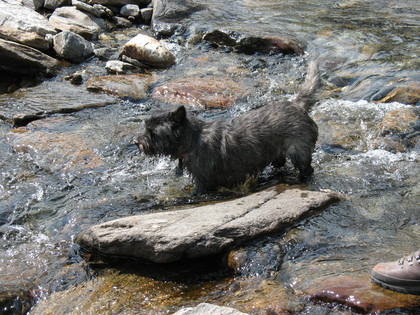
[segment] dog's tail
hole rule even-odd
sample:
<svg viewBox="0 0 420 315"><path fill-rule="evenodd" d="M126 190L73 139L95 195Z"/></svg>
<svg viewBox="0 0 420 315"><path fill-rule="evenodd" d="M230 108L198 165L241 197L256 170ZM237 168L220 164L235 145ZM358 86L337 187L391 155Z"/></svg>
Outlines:
<svg viewBox="0 0 420 315"><path fill-rule="evenodd" d="M314 104L315 104L316 100L314 96L316 91L320 85L321 81L319 71L319 67L318 62L315 60L310 62L305 80L301 87L296 99L296 102L304 109L309 112Z"/></svg>

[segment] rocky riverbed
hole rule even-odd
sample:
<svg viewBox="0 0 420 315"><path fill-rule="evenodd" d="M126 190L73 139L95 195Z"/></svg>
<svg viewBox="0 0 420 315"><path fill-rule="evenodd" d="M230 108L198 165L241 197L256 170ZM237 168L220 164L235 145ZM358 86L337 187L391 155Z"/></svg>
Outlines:
<svg viewBox="0 0 420 315"><path fill-rule="evenodd" d="M419 105L420 85L418 57L419 10L415 1L277 1L125 0L0 0L0 254L0 306L3 313L61 314L106 313L149 314L214 312L264 314L299 313L365 313L387 311L404 314L419 311L419 297L390 292L369 281L369 270L379 261L396 259L417 249L419 242ZM240 188L192 199L192 183L188 175L175 177L176 163L164 158L146 158L132 145L144 119L156 110L182 104L203 119L231 118L270 102L293 98L305 74L307 61L319 59L323 82L312 116L319 126L320 136L314 156L315 175L303 188L289 163L281 171L269 168ZM124 242L111 246L108 239L87 244L84 239L96 239L111 222L120 236L143 216L153 222L136 228L133 243L147 235L153 238L151 250L142 253L142 242L127 251ZM191 211L191 218L204 211L195 223L187 222L181 211ZM172 215L183 227L160 225ZM167 236L170 229L178 229L179 240ZM250 206L262 195L270 195L255 207ZM192 234L188 226L201 227ZM206 218L205 212L214 212L214 216ZM89 253L77 243L94 250ZM211 204L228 198L233 201ZM124 249L110 253L108 249Z"/></svg>

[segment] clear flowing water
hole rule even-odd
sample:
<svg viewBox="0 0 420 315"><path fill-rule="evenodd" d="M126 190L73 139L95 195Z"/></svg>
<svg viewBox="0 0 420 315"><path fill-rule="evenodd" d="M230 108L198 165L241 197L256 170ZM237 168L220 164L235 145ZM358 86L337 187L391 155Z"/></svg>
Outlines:
<svg viewBox="0 0 420 315"><path fill-rule="evenodd" d="M314 157L315 174L308 184L313 190L328 189L344 194L345 199L316 217L304 221L283 234L260 240L244 248L244 260L236 276L192 285L142 280L149 289L135 298L145 313L162 313L201 301L219 302L257 313L265 308L257 302L275 298L275 291L283 290L290 300L290 308L302 312L328 312L294 296L289 291L305 290L315 281L340 275L365 276L378 261L395 259L420 248L419 134L418 107L396 103L377 103L395 82L408 81L418 82L420 78L418 56L420 33L418 1L243 1L201 1L208 9L194 13L185 23L188 27L234 31L242 34L273 37L287 35L305 44L306 55L297 57L254 55L250 56L214 49L203 43L196 45L186 44L183 38L171 38L165 44L178 56L175 67L155 73L159 82L174 78L211 75L226 75L250 87L250 93L234 107L227 110L197 111L203 119L229 118L269 102L293 97L302 79L308 59L320 58L324 85L319 102L311 114L319 125L320 137ZM85 109L74 113L52 115L19 128L0 121L0 280L8 285L24 280L34 284L37 297L43 298L95 277L90 269L71 268L81 260L72 250L74 236L86 227L112 219L164 207L190 202L191 181L187 174L179 178L174 175L176 164L168 159L143 157L131 144L141 128L143 119L155 109L169 106L151 99L139 102L120 100L105 107ZM261 184L298 183L291 165L287 165L280 175L268 168L260 178ZM66 70L51 82L60 82L60 89L65 89L64 76L80 69L88 75L104 74L103 62L95 60ZM138 31L132 29L102 36L97 45L111 48L118 54L120 46ZM37 104L51 101L50 90L40 86L32 99L25 99L25 103ZM15 94L17 104L26 94ZM235 290L239 282L242 290Z"/></svg>

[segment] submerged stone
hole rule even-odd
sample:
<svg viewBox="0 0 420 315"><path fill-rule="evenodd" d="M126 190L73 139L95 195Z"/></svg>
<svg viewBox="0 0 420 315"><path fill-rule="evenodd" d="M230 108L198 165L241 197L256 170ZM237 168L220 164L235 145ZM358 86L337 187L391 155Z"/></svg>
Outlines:
<svg viewBox="0 0 420 315"><path fill-rule="evenodd" d="M11 94L6 94L0 95L0 102L2 105L0 108L0 118L14 125L23 125L30 121L48 116L55 113L68 112L75 112L86 108L95 107L100 107L115 103L117 99L111 96L103 94L93 94L85 90L74 86L68 82L53 82L45 81L41 85L31 88L20 89Z"/></svg>
<svg viewBox="0 0 420 315"><path fill-rule="evenodd" d="M304 51L295 40L287 37L277 38L268 38L253 36L249 36L238 39L240 35L232 33L228 33L218 30L214 30L204 35L203 39L215 45L227 47L231 48L240 53L250 54L259 53L264 54L277 53L281 53L286 55L291 54L303 54Z"/></svg>
<svg viewBox="0 0 420 315"><path fill-rule="evenodd" d="M335 193L319 192L296 188L285 189L277 186L239 199L193 208L133 216L108 222L94 226L80 233L76 239L76 243L87 249L105 255L129 257L156 263L168 263L187 258L197 258L217 254L239 244L263 235L281 231L305 217L315 214L340 199Z"/></svg>
<svg viewBox="0 0 420 315"><path fill-rule="evenodd" d="M294 314L299 312L299 306L294 307L290 302L291 297L289 292L281 284L261 279L261 277L233 278L227 277L217 281L207 281L213 274L204 269L198 279L207 279L203 281L197 281L196 271L201 268L196 261L190 264L183 262L173 265L140 265L136 263L128 270L121 271L106 269L93 279L87 281L76 286L72 286L62 291L58 290L36 304L31 310L31 315L42 314L71 314L76 307L82 314L102 314L104 309L111 314L138 314L140 309L142 314L173 314L178 311L190 310L203 303L212 303L236 308L231 312L240 312L255 314L279 314L283 311L287 314ZM205 260L205 264L216 264L211 260ZM226 309L217 307L217 312ZM205 315L212 314L218 315L221 313L205 313ZM216 309L215 305L206 310ZM172 274L178 274L175 278Z"/></svg>
<svg viewBox="0 0 420 315"><path fill-rule="evenodd" d="M219 30L214 30L210 32L209 32L204 35L203 39L216 45L231 47L233 47L236 45L236 41L231 35Z"/></svg>
<svg viewBox="0 0 420 315"><path fill-rule="evenodd" d="M74 169L95 169L104 166L104 162L95 150L95 144L89 136L84 137L82 132L78 130L59 131L60 127L70 124L74 121L74 118L57 118L59 117L37 120L23 127L19 127L12 130L5 136L11 146L18 152L28 153L39 166L52 172L59 171L68 171Z"/></svg>
<svg viewBox="0 0 420 315"><path fill-rule="evenodd" d="M304 50L293 40L289 38L271 38L249 37L245 37L236 44L235 49L239 52L248 54L261 53L265 54L276 53L281 53L285 55L294 54L303 54Z"/></svg>
<svg viewBox="0 0 420 315"><path fill-rule="evenodd" d="M241 86L241 85L229 78L213 77L196 77L175 79L159 86L154 89L153 94L154 98L173 104L181 104L189 106L195 106L205 108L226 108L235 105L236 102L246 96L249 90Z"/></svg>
<svg viewBox="0 0 420 315"><path fill-rule="evenodd" d="M17 280L17 279L5 281L2 279L4 281L0 281L0 306L1 314L26 314L30 309L35 302L37 294L39 290L35 284L29 281L23 279Z"/></svg>
<svg viewBox="0 0 420 315"><path fill-rule="evenodd" d="M125 98L129 98L135 100L139 100L147 98L149 88L154 82L153 76L142 74L128 74L126 75L111 75L99 77L91 78L88 80L86 88L89 90L99 90L114 95Z"/></svg>
<svg viewBox="0 0 420 315"><path fill-rule="evenodd" d="M381 122L377 126L381 134L384 138L385 145L384 148L390 151L405 152L409 148L414 148L419 141L420 137L418 130L420 129L420 110L415 107L406 107L399 109L388 112Z"/></svg>
<svg viewBox="0 0 420 315"><path fill-rule="evenodd" d="M338 304L357 312L362 313L370 313L383 312L389 310L403 308L409 308L420 307L420 296L400 293L385 289L371 281L369 277L361 278L346 276L341 276L331 279L322 279L312 284L308 292L313 302L326 303L333 307Z"/></svg>
<svg viewBox="0 0 420 315"><path fill-rule="evenodd" d="M379 101L384 103L397 102L413 105L418 105L420 101L420 82L409 82L409 83L397 86L384 97Z"/></svg>

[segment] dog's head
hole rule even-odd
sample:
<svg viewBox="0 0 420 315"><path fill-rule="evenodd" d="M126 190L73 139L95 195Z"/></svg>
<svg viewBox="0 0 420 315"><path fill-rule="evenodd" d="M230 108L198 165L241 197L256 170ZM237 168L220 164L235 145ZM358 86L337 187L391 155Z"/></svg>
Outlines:
<svg viewBox="0 0 420 315"><path fill-rule="evenodd" d="M143 134L138 137L137 141L140 151L141 151L148 155L168 155L174 158L179 158L181 145L185 126L187 122L186 111L184 106L180 106L176 110L152 116L145 121L145 130Z"/></svg>

